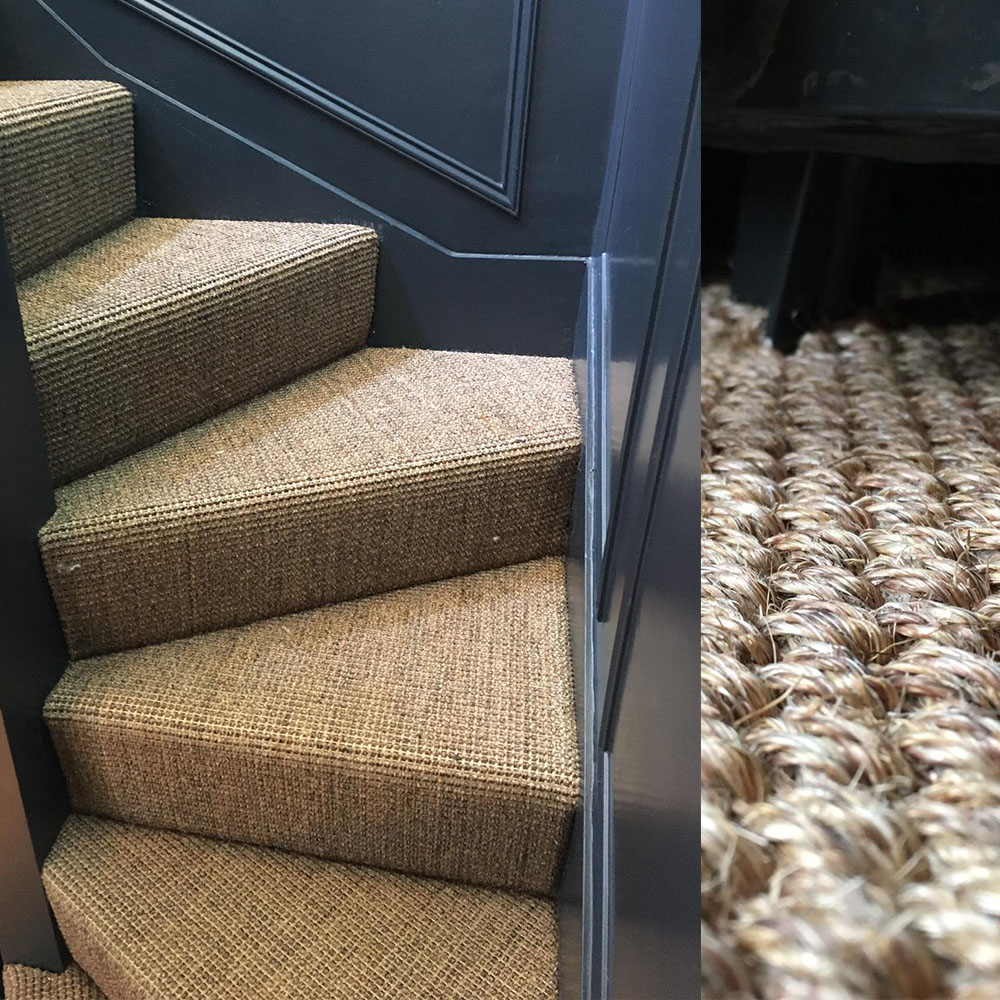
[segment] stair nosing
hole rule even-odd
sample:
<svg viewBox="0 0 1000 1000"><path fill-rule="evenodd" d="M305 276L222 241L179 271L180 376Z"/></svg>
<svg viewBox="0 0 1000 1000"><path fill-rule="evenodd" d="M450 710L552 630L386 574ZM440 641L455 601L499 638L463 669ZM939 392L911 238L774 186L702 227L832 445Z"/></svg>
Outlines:
<svg viewBox="0 0 1000 1000"><path fill-rule="evenodd" d="M112 97L120 101L124 95L130 104L134 98L130 91L114 83L108 81L104 87L97 87L83 93L75 93L34 102L20 104L13 108L0 112L0 127L21 129L25 126L37 127L44 123L37 120L40 113L58 109L65 109L69 111L93 110L95 97L107 100ZM43 81L24 81L28 82L45 82Z"/></svg>
<svg viewBox="0 0 1000 1000"><path fill-rule="evenodd" d="M252 759L254 752L265 750L271 758L288 761L330 762L336 771L353 771L362 776L376 770L380 773L395 773L431 787L443 785L470 791L469 779L473 779L471 791L476 791L476 785L516 790L520 799L541 801L560 806L568 806L580 801L580 782L548 780L533 781L526 777L523 770L505 770L481 767L442 767L437 760L430 766L420 763L414 755L409 756L371 753L369 748L352 753L341 750L331 753L296 752L290 749L283 753L272 752L278 741L259 740L239 744L236 749L247 752L248 759ZM194 729L181 731L158 729L148 724L130 725L100 719L98 723L104 731L147 732L179 745L210 742L208 738L200 740L196 737L211 731ZM46 722L60 728L91 729L86 722L71 716L46 713ZM362 759L360 754L370 754L366 759L374 766L344 767ZM214 736L222 730L211 730Z"/></svg>

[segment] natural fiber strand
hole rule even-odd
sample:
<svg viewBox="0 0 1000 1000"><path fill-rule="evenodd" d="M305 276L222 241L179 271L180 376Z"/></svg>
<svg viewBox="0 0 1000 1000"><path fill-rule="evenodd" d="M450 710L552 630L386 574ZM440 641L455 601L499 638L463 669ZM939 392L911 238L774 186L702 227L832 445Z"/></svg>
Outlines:
<svg viewBox="0 0 1000 1000"><path fill-rule="evenodd" d="M744 997L795 1000L951 997L972 1000L1000 997L1000 664L1000 449L1000 344L995 328L960 326L887 332L864 322L804 337L796 353L784 358L761 341L762 312L733 303L725 289L711 288L704 295L703 414L703 996L714 999Z"/></svg>

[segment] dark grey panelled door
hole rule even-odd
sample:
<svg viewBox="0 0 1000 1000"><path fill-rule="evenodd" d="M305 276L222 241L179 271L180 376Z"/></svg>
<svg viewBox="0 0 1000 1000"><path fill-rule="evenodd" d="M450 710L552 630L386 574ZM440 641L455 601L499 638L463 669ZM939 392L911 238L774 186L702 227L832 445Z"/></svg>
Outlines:
<svg viewBox="0 0 1000 1000"><path fill-rule="evenodd" d="M700 594L698 584L699 541L700 401L697 312L691 312L674 398L663 397L659 422L664 432L658 453L654 451L647 466L652 489L630 611L620 630L620 651L603 734L606 884L608 893L606 973L609 999L685 998L698 996L700 972L699 796L698 649ZM670 337L675 332L664 326L662 334Z"/></svg>
<svg viewBox="0 0 1000 1000"><path fill-rule="evenodd" d="M603 254L606 379L606 541L600 557L596 665L597 849L594 863L599 931L594 997L634 1000L695 998L700 992L698 687L700 395L699 390L700 171L699 80L700 11L698 3L633 0L630 9L619 109L620 153L598 252Z"/></svg>
<svg viewBox="0 0 1000 1000"><path fill-rule="evenodd" d="M633 0L630 8L625 65L628 71L620 86L626 98L618 110L622 131L617 170L608 174L614 189L602 234L607 303L605 319L607 367L607 529L600 586L598 615L606 623L605 634L613 639L627 610L639 543L634 505L648 502L650 458L660 398L673 393L687 316L700 262L700 172L698 118L699 5L691 0L667 4L656 0ZM613 660L606 655L599 664L598 710L601 714Z"/></svg>

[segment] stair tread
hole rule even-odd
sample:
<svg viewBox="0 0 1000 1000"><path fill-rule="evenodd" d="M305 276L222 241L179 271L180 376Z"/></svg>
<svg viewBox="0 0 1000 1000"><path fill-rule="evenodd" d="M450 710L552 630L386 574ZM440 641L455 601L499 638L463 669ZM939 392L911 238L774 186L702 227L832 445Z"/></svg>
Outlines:
<svg viewBox="0 0 1000 1000"><path fill-rule="evenodd" d="M138 650L73 663L50 696L45 712L78 811L409 871L538 892L551 892L580 791L563 562L549 558Z"/></svg>
<svg viewBox="0 0 1000 1000"><path fill-rule="evenodd" d="M73 656L79 657L172 639L410 585L563 552L580 437L571 364L565 359L437 352L396 348L368 348L279 390L236 408L57 491L57 511L41 532L43 555Z"/></svg>
<svg viewBox="0 0 1000 1000"><path fill-rule="evenodd" d="M36 380L53 472L59 483L92 471L329 362L365 343L372 311L377 238L373 230L353 225L246 221L141 218L130 221L21 282L17 291Z"/></svg>
<svg viewBox="0 0 1000 1000"><path fill-rule="evenodd" d="M44 877L49 898L72 955L112 1000L243 1000L250 996L264 1000L360 1000L364 998L448 1000L488 997L492 1000L543 1000L556 997L557 934L553 905L537 898L314 859L287 853L76 816L69 819L46 863Z"/></svg>
<svg viewBox="0 0 1000 1000"><path fill-rule="evenodd" d="M23 277L131 216L135 209L131 94L115 83L88 81L0 81L0 203L3 207L6 236L15 274Z"/></svg>

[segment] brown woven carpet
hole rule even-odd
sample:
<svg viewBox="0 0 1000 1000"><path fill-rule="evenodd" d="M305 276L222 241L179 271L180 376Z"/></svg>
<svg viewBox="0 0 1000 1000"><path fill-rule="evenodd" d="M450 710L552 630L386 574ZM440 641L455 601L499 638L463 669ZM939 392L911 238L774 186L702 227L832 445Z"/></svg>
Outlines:
<svg viewBox="0 0 1000 1000"><path fill-rule="evenodd" d="M863 324L805 337L796 355L784 359L760 343L753 318L714 288L706 296L703 404L703 836L704 996L714 998L997 998L1000 993L1000 560L1000 337L996 328L909 329L888 333Z"/></svg>
<svg viewBox="0 0 1000 1000"><path fill-rule="evenodd" d="M423 582L554 554L563 551L579 445L579 424L570 362L560 359L369 348L281 390L237 408L57 492L58 510L41 535L44 560L72 653L78 657L181 637Z"/></svg>
<svg viewBox="0 0 1000 1000"><path fill-rule="evenodd" d="M0 189L7 242L16 276L27 275L135 214L131 94L115 84L93 81L0 82Z"/></svg>
<svg viewBox="0 0 1000 1000"><path fill-rule="evenodd" d="M70 965L63 974L53 974L29 967L16 965L3 965L3 984L5 992L5 1000L106 1000L105 996L78 966Z"/></svg>
<svg viewBox="0 0 1000 1000"><path fill-rule="evenodd" d="M41 553L74 661L47 701L46 713L76 808L45 865L44 880L54 913L77 964L60 976L9 966L3 979L13 1000L555 1000L558 967L554 890L581 792L563 555L581 441L573 372L568 360L364 347L372 313L378 238L360 226L134 218L130 97L112 84L0 84L0 193L57 495L57 511L40 533Z"/></svg>
<svg viewBox="0 0 1000 1000"><path fill-rule="evenodd" d="M21 283L18 292L43 418L53 476L59 484L100 468L206 418L315 369L364 344L371 321L378 242L374 231L355 226L284 223L135 219Z"/></svg>
<svg viewBox="0 0 1000 1000"><path fill-rule="evenodd" d="M74 816L66 825L45 867L45 880L52 905L74 956L113 1000L442 1000L547 1000L556 996L556 930L553 904L536 898L311 859L296 855Z"/></svg>
<svg viewBox="0 0 1000 1000"><path fill-rule="evenodd" d="M563 565L560 559L546 559L177 642L75 663L49 698L46 713L78 811L385 867L539 893L552 893L580 791Z"/></svg>

